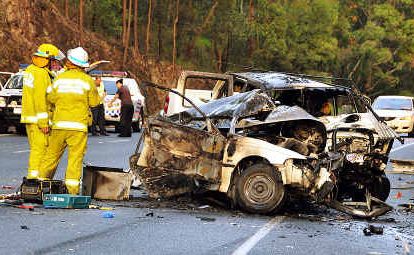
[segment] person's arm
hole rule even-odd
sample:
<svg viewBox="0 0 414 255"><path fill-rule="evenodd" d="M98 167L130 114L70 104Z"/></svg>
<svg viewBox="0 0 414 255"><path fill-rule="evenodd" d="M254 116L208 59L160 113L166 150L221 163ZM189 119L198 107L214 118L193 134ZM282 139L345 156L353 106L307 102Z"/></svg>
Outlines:
<svg viewBox="0 0 414 255"><path fill-rule="evenodd" d="M92 78L90 78L89 85L90 83L90 88L88 92L88 99L89 107L94 107L99 105L100 101L100 97L98 91Z"/></svg>
<svg viewBox="0 0 414 255"><path fill-rule="evenodd" d="M113 102L117 99L119 98L119 92L120 94L119 90L118 90L112 99L108 104L109 107L112 107Z"/></svg>
<svg viewBox="0 0 414 255"><path fill-rule="evenodd" d="M38 119L37 123L38 127L42 130L43 133L47 134L49 131L49 120L47 102L47 89L51 84L49 76L47 73L39 73L35 75L34 84L34 102L36 114L37 119Z"/></svg>

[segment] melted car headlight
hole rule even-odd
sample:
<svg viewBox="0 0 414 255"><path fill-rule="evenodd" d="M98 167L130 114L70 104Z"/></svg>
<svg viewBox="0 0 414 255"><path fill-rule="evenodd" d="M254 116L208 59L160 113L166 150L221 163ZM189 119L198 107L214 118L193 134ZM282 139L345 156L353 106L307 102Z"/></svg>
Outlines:
<svg viewBox="0 0 414 255"><path fill-rule="evenodd" d="M6 101L4 97L0 97L0 107L5 107L6 105Z"/></svg>
<svg viewBox="0 0 414 255"><path fill-rule="evenodd" d="M412 116L404 116L406 117L401 117L400 120L409 121L412 119Z"/></svg>

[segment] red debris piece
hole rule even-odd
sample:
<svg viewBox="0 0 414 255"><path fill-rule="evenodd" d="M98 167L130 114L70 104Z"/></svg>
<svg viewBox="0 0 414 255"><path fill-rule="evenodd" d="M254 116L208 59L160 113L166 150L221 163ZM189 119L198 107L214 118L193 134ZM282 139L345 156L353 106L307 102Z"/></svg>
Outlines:
<svg viewBox="0 0 414 255"><path fill-rule="evenodd" d="M398 199L402 198L402 193L401 192L397 192L397 194L395 196L396 199Z"/></svg>
<svg viewBox="0 0 414 255"><path fill-rule="evenodd" d="M2 185L2 189L5 190L12 190L16 188L14 186L6 185Z"/></svg>

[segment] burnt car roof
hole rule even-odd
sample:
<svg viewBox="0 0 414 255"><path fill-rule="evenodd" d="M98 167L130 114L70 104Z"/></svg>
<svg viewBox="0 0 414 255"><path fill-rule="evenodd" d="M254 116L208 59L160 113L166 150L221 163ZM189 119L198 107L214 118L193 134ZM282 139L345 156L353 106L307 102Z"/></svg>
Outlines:
<svg viewBox="0 0 414 255"><path fill-rule="evenodd" d="M262 89L281 89L304 88L336 88L336 86L333 86L307 78L293 75L289 74L274 72L246 72L242 73L232 73L238 77L243 78L254 84L258 85Z"/></svg>
<svg viewBox="0 0 414 255"><path fill-rule="evenodd" d="M211 101L202 105L198 106L201 111L209 118L230 118L253 115L267 107L270 111L275 106L269 96L265 93L258 89L247 92L235 94L235 95L214 100ZM193 108L192 108L184 112L184 114L191 118L196 119L203 118L199 111ZM173 118L180 113L170 116Z"/></svg>
<svg viewBox="0 0 414 255"><path fill-rule="evenodd" d="M315 125L320 125L325 131L325 127L322 122L298 106L275 105L267 94L261 90L257 89L252 91L241 93L228 97L213 100L200 106L199 109L209 118L223 120L216 123L218 128L231 128L231 124L232 120L255 115L261 112L268 112L268 114L263 120L253 119L245 119L236 125L239 128L289 121L308 120L314 121ZM199 120L204 118L197 109L192 108L187 111L170 116L169 119L175 121L179 119L179 115L182 114L191 121L192 120Z"/></svg>

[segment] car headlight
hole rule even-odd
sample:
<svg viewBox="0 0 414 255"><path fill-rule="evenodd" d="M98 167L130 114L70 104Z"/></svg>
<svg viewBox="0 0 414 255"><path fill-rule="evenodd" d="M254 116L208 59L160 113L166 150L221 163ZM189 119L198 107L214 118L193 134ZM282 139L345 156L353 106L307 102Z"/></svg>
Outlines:
<svg viewBox="0 0 414 255"><path fill-rule="evenodd" d="M412 119L412 116L404 116L406 117L401 117L400 120L409 121Z"/></svg>
<svg viewBox="0 0 414 255"><path fill-rule="evenodd" d="M6 101L4 97L0 97L0 107L5 107L6 105Z"/></svg>

